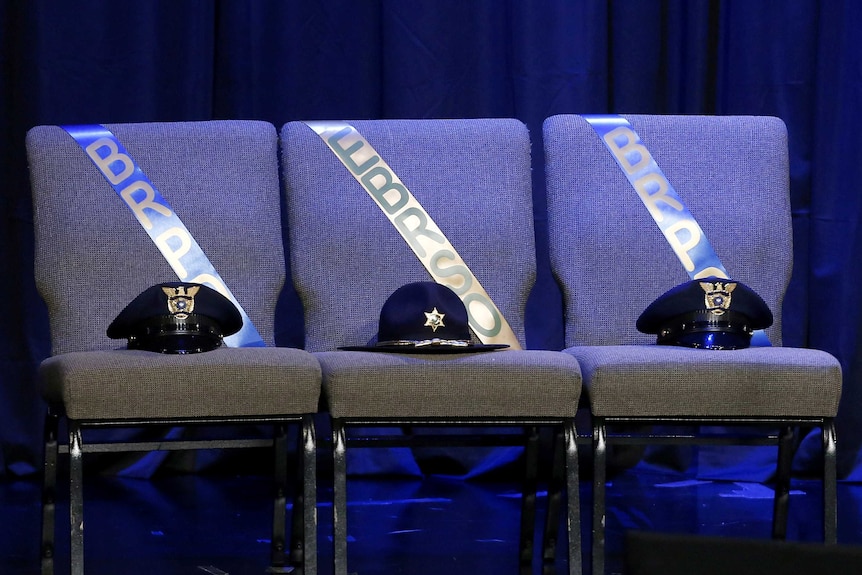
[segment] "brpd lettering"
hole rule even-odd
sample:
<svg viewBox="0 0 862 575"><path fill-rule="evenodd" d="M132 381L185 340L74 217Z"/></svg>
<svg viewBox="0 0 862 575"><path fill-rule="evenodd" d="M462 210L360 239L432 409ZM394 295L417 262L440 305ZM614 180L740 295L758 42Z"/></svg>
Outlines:
<svg viewBox="0 0 862 575"><path fill-rule="evenodd" d="M81 147L120 198L129 208L163 255L180 280L208 284L233 302L243 318L243 325L239 332L224 339L229 346L256 347L265 345L246 313L227 288L207 258L178 217L110 131L100 125L63 127ZM191 280L186 277L193 274L197 276Z"/></svg>
<svg viewBox="0 0 862 575"><path fill-rule="evenodd" d="M149 209L157 212L166 217L172 216L173 212L165 205L155 201L156 196L155 191L151 185L147 182L142 180L136 180L121 190L120 196L133 212L138 221L143 225L146 230L150 230L154 227L152 221L144 211ZM135 198L135 193L139 191L144 191L144 196L139 202Z"/></svg>
<svg viewBox="0 0 862 575"><path fill-rule="evenodd" d="M135 164L129 156L123 153L119 152L117 143L109 138L101 137L85 147L85 151L101 172L109 181L112 185L118 185L130 176L135 172ZM114 168L118 163L122 169L118 173ZM101 153L107 148L107 153Z"/></svg>
<svg viewBox="0 0 862 575"><path fill-rule="evenodd" d="M453 289L465 303L472 329L478 334L491 338L499 336L505 323L496 307L442 232L396 175L351 126L345 126L323 137L328 145L384 212L435 280ZM326 130L313 127L321 136Z"/></svg>
<svg viewBox="0 0 862 575"><path fill-rule="evenodd" d="M174 212L166 205L158 200L156 191L139 170L130 156L120 150L116 141L102 136L86 146L85 151L106 179L119 190L118 194L146 230L151 233L153 241L164 256L181 281L187 281L189 264L194 263L195 259L189 255L194 245L194 240ZM211 274L203 274L215 281L207 281L214 287L230 298L227 288Z"/></svg>
<svg viewBox="0 0 862 575"><path fill-rule="evenodd" d="M707 248L705 237L699 225L690 215L646 147L640 143L637 134L626 126L617 126L602 137L617 162L626 173L641 200L646 207L687 272L695 277L708 277L712 275L719 277L726 277L726 273L716 267L708 266L701 270L697 270L699 259L696 254Z"/></svg>

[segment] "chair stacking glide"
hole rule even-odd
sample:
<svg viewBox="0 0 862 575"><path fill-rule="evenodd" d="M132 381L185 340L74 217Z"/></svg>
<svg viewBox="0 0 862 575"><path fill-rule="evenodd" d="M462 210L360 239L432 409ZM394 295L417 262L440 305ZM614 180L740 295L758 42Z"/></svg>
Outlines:
<svg viewBox="0 0 862 575"><path fill-rule="evenodd" d="M347 449L359 428L386 426L449 426L476 430L477 435L499 426L528 429L553 425L564 438L568 472L568 556L570 573L580 573L576 436L574 423L580 392L580 367L571 355L548 351L508 349L478 353L417 354L338 350L343 346L364 346L376 335L382 305L395 290L405 284L432 279L397 227L421 244L420 248L448 277L443 282L456 290L464 288L464 273L427 221L433 221L493 301L516 335L516 348L524 344L523 310L535 276L535 263L528 131L519 121L501 120L392 120L360 121L327 125L293 122L282 127L282 150L292 276L305 308L306 347L321 362L325 404L332 418L334 450L334 558L336 575L347 573ZM534 528L530 517L522 518L521 572L529 572ZM408 189L428 217L406 201ZM365 140L365 144L348 134L350 126ZM346 163L324 141L328 139L338 148ZM352 549L361 549L362 539L356 534ZM546 561L553 561L551 544L546 546ZM381 202L379 206L368 189L372 187ZM525 500L533 498L529 486L524 493ZM482 326L488 333L494 325L493 321Z"/></svg>
<svg viewBox="0 0 862 575"><path fill-rule="evenodd" d="M791 276L792 252L787 132L781 119L767 117L625 116L637 138L623 131L613 143L634 174L640 161L653 158L665 177L637 181L638 193L590 123L579 115L558 115L544 122L551 264L564 293L566 352L579 361L592 415L594 457L593 574L604 573L605 475L607 444L617 442L678 441L686 431L660 438L659 429L680 429L669 426L717 425L719 430L762 429L778 446L773 537L786 536L789 478L794 436L802 428L821 428L823 445L824 533L826 542L836 542L835 417L841 392L842 375L838 361L823 351L782 347L782 301ZM767 303L775 321L766 331L772 345L731 350L701 349L656 344L656 336L636 331L639 315L661 294L691 279L666 238L689 254L700 239L687 228L668 229L665 237L640 196L655 208L678 210L680 206L665 197L668 182L710 242L730 278L751 287ZM726 441L728 437L694 433L692 442Z"/></svg>
<svg viewBox="0 0 862 575"><path fill-rule="evenodd" d="M34 205L36 277L38 291L47 305L51 334L51 356L40 365L40 378L49 407L46 428L45 480L42 573L53 573L55 492L58 452L70 453L71 573L84 574L83 455L90 452L275 446L274 517L270 572L277 573L300 567L306 575L316 573L315 440L312 415L317 411L320 388L320 366L308 352L274 346L275 305L286 278L281 226L276 129L270 123L246 121L122 124L106 125L168 204L156 206L147 188L126 171L122 161L111 166L116 181L128 178L127 205L77 142L60 126L42 126L31 129L26 137ZM265 346L226 346L200 353L172 354L126 348L126 341L107 338L105 329L126 305L153 284L191 280L174 271L130 209L133 203L142 219L172 210L180 219L251 320ZM301 425L302 490L294 511L302 514L292 544L286 543L287 425ZM97 443L83 441L96 428L139 428L180 429L179 441L159 440L107 442L101 432ZM185 235L172 228L162 236L172 257L182 265L189 246ZM69 445L58 443L58 423L64 417L68 425ZM230 426L231 433L208 432L203 426ZM98 153L103 159L118 151L106 146ZM237 429L249 431L238 438Z"/></svg>

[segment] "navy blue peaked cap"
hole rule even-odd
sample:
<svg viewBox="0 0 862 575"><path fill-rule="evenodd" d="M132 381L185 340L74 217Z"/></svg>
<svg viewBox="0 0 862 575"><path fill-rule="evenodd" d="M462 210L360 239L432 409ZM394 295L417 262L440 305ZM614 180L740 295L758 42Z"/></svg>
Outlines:
<svg viewBox="0 0 862 575"><path fill-rule="evenodd" d="M200 284L181 282L169 282L151 286L141 293L121 311L107 329L107 337L118 339L128 338L128 349L141 349L165 353L194 353L212 350L222 345L222 338L241 330L243 320L238 310L229 299L210 287Z"/></svg>
<svg viewBox="0 0 862 575"><path fill-rule="evenodd" d="M675 345L708 349L739 349L749 347L753 332L773 325L772 311L759 295L743 283L729 279L711 277L690 281L675 287L663 294L647 307L637 320L636 327L640 332L657 335L657 345Z"/></svg>
<svg viewBox="0 0 862 575"><path fill-rule="evenodd" d="M413 353L463 353L493 350L508 347L504 344L480 344L472 341L467 312L464 304L455 292L446 286L432 281L407 283L394 291L385 302L380 313L377 336L366 346L348 346L340 348L344 350Z"/></svg>

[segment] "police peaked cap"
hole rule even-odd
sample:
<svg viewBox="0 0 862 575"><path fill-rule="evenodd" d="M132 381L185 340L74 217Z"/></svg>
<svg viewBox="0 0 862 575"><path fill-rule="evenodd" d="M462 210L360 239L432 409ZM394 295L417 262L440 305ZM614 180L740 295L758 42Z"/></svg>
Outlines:
<svg viewBox="0 0 862 575"><path fill-rule="evenodd" d="M472 342L466 307L457 294L447 286L431 281L424 281L405 284L394 291L388 298L381 309L378 324L378 333L367 346L348 346L339 348L344 350L410 353L462 353L486 351L509 347L505 344L482 344Z"/></svg>
<svg viewBox="0 0 862 575"><path fill-rule="evenodd" d="M708 349L739 349L749 347L753 332L773 325L773 316L768 306L759 295L743 283L729 279L710 277L690 281L675 287L660 296L646 308L637 320L636 327L640 332L657 335L657 345L675 345Z"/></svg>
<svg viewBox="0 0 862 575"><path fill-rule="evenodd" d="M238 309L229 299L210 287L200 284L181 282L169 282L151 286L141 293L122 310L107 329L107 336L116 339L128 338L128 349L141 349L165 353L193 353L209 351L222 345L222 338L235 333L241 329L243 321Z"/></svg>

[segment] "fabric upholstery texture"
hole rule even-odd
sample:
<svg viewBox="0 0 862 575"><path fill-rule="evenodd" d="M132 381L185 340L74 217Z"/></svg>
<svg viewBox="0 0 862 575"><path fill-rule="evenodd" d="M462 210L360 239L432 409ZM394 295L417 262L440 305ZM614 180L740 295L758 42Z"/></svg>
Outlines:
<svg viewBox="0 0 862 575"><path fill-rule="evenodd" d="M524 341L523 312L535 275L535 265L530 172L530 144L526 127L515 120L393 120L350 122L378 152L436 222L508 320L517 337ZM316 133L301 122L290 122L282 128L282 151L287 193L291 261L294 282L305 306L306 350L315 351L331 350L343 345L363 345L376 333L379 312L388 295L405 283L430 279L428 274L378 206Z"/></svg>
<svg viewBox="0 0 862 575"><path fill-rule="evenodd" d="M636 318L658 295L690 279L643 204L591 126L581 116L561 115L548 118L544 124L551 266L564 292L566 350L581 360L594 414L606 416L763 415L834 417L841 393L841 368L836 359L823 351L781 349L781 303L791 276L792 252L787 135L783 121L771 117L625 116L707 236L731 277L747 284L766 301L776 319L766 331L774 347L732 351L713 351L654 346L655 337L635 330Z"/></svg>
<svg viewBox="0 0 862 575"><path fill-rule="evenodd" d="M573 358L547 352L508 350L434 358L414 356L403 357L336 351L339 346L366 344L376 333L380 310L387 297L402 284L431 277L373 200L317 134L301 122L290 122L282 128L282 148L292 275L305 308L306 346L322 362L324 393L335 417L448 416L503 416L515 414L544 417L574 416L580 392L579 366ZM524 342L524 314L527 298L535 279L535 264L529 135L523 123L508 119L467 120L396 120L351 122L393 170L451 242L508 321L523 346Z"/></svg>
<svg viewBox="0 0 862 575"><path fill-rule="evenodd" d="M315 413L320 392L320 366L309 353L291 348L222 348L207 352L184 355L166 354L137 350L117 350L67 353L49 358L40 366L40 377L47 400L65 405L67 416L81 421L102 419L207 418Z"/></svg>
<svg viewBox="0 0 862 575"><path fill-rule="evenodd" d="M638 196L595 132L580 116L564 115L547 118L544 127L552 267L565 292L566 345L653 343L654 338L633 329L638 316L658 295L690 279ZM671 116L626 116L702 229L732 277L745 283L763 298L777 318L767 332L774 345L781 345L781 301L790 278L792 259L787 133L782 121L776 118L750 118L743 122L727 117Z"/></svg>
<svg viewBox="0 0 862 575"><path fill-rule="evenodd" d="M275 128L266 122L219 121L105 125L113 132L185 224L232 292L248 313L266 344L273 344L273 322L276 300L285 278L278 191L277 138ZM37 288L47 303L51 323L52 355L65 352L117 348L121 342L107 338L104 329L126 304L149 286L178 278L126 205L122 202L78 144L60 126L34 127L27 136L34 201Z"/></svg>
<svg viewBox="0 0 862 575"><path fill-rule="evenodd" d="M125 350L125 341L107 338L106 327L128 303L152 284L177 280L177 276L132 214L77 143L59 126L42 126L31 129L26 139L33 188L37 287L48 308L53 356L40 368L47 398L62 401L69 417L89 420L158 417L228 416L314 413L319 395L319 364L304 351L273 348L275 305L286 276L281 228L276 129L270 124L251 120L107 125L181 219L253 322L268 347L218 350L204 353L175 356Z"/></svg>
<svg viewBox="0 0 862 575"><path fill-rule="evenodd" d="M675 346L629 345L625 346L575 346L566 351L579 360L585 381L589 382L591 412L599 416L638 417L658 416L723 417L813 417L834 416L837 412L839 395L836 391L836 376L840 382L840 370L821 351L795 348L750 348L732 351L713 351Z"/></svg>
<svg viewBox="0 0 862 575"><path fill-rule="evenodd" d="M361 352L322 352L315 354L321 363L329 401L329 410L334 417L422 418L571 417L577 411L578 394L577 367L570 357L558 352L534 351L502 351L453 355L373 353Z"/></svg>

